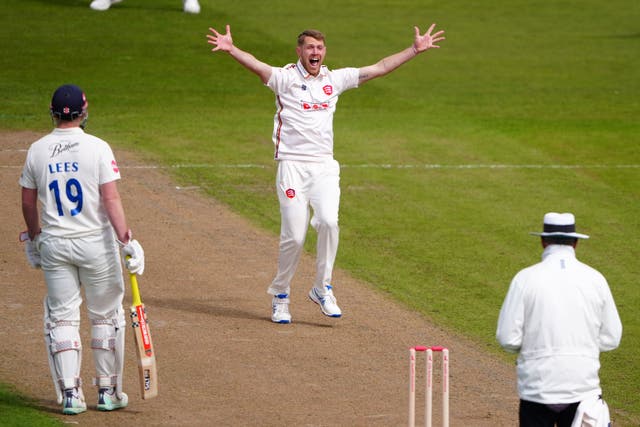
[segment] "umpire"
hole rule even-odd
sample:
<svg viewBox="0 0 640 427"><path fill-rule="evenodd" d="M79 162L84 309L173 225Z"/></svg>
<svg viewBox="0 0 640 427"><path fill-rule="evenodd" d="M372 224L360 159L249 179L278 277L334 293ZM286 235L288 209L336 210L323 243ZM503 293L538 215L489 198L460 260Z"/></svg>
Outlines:
<svg viewBox="0 0 640 427"><path fill-rule="evenodd" d="M519 353L517 362L518 389L520 400L519 418L521 427L570 427L575 418L582 417L584 411L593 417L608 418L608 408L600 397L602 393L598 373L600 367L599 352L616 349L621 341L622 325L608 283L601 273L576 259L575 250L579 239L588 239L589 236L575 232L575 219L573 213L552 213L545 214L543 233L530 233L540 236L543 249L542 261L521 271L513 278L500 312L497 328L497 340L505 350ZM580 404L579 415L575 416Z"/></svg>

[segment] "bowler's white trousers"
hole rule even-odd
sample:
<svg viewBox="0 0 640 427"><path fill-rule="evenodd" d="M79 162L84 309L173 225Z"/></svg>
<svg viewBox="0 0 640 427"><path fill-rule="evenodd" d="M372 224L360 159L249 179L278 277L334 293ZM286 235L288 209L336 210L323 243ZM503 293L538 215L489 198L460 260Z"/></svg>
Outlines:
<svg viewBox="0 0 640 427"><path fill-rule="evenodd" d="M294 160L279 160L277 170L276 187L280 205L281 219L281 228L279 249L278 270L267 292L272 295L289 294L291 283L302 253L309 222L317 233L316 276L313 284L321 295L325 293L325 286L331 283L332 273L339 242L338 216L340 195L340 166L334 158L318 162L310 162ZM313 211L313 216L310 221L310 207Z"/></svg>

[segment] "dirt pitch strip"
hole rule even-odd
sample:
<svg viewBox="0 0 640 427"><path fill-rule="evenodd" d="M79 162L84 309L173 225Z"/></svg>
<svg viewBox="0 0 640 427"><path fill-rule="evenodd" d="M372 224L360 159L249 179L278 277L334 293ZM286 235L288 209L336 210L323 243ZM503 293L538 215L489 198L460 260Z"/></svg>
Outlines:
<svg viewBox="0 0 640 427"><path fill-rule="evenodd" d="M447 346L451 352L451 425L468 427L517 425L517 403L514 367L487 354L481 346L447 332L342 271L335 272L335 292L344 314L340 320L326 318L306 296L314 275L314 258L304 255L293 285L291 310L294 323L285 326L270 322L270 298L265 291L274 273L277 254L277 236L263 232L216 201L202 196L197 189L179 190L161 170L146 167L133 153L114 150L123 176L119 186L130 226L146 252L146 270L139 280L157 351L159 371L159 397L146 401L140 398L132 334L128 329L124 387L129 396L128 408L110 413L96 412L96 390L91 385L92 367L86 315L82 319L84 388L90 410L74 417L59 415L43 344L42 305L45 289L41 271L29 268L17 236L24 228L20 207L19 175L29 144L42 135L31 132L10 133L0 132L0 172L2 176L2 259L0 264L3 295L0 313L0 381L14 384L19 391L35 398L42 409L70 423L82 425L269 426L406 426L408 409L408 347L418 344ZM419 376L417 420L421 424L425 405ZM439 425L438 377L436 373L434 399L434 425ZM124 304L127 311L131 298L128 290ZM425 371L420 357L417 372Z"/></svg>

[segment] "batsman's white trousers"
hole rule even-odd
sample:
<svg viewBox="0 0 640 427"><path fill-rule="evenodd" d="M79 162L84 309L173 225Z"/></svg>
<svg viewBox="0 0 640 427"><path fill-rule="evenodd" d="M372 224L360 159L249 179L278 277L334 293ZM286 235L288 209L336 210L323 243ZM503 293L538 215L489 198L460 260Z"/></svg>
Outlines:
<svg viewBox="0 0 640 427"><path fill-rule="evenodd" d="M272 295L289 294L291 285L304 245L309 223L313 226L317 233L316 275L313 285L322 295L325 291L324 286L331 283L332 273L339 242L338 216L340 195L340 167L337 161L330 159L322 162L310 162L287 160L279 160L277 170L276 187L280 205L281 219L281 228L279 250L278 271L267 292ZM310 222L310 207L314 211Z"/></svg>
<svg viewBox="0 0 640 427"><path fill-rule="evenodd" d="M49 322L80 321L80 307L83 301L81 293L81 285L84 286L88 316L92 322L110 321L115 327L124 328L125 321L122 303L124 295L124 283L118 246L112 230L108 228L88 236L73 238L55 237L42 232L39 242L42 268L47 286L47 295L46 299L49 310ZM106 355L101 351L93 351L96 365L97 377L110 377L118 374L118 368L110 359L107 363L103 358L113 359L113 355Z"/></svg>

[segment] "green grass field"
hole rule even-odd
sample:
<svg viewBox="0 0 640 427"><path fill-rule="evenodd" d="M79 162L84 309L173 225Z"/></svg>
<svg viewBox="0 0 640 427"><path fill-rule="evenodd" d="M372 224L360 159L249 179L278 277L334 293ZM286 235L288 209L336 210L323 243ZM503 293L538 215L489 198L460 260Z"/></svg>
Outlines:
<svg viewBox="0 0 640 427"><path fill-rule="evenodd" d="M21 395L12 387L4 384L0 384L0 425L7 427L16 427L27 426L31 427L58 426L65 424L38 410L37 403L30 399Z"/></svg>
<svg viewBox="0 0 640 427"><path fill-rule="evenodd" d="M578 246L578 256L607 276L625 327L620 348L602 356L601 382L619 425L639 425L640 404L637 398L640 370L636 350L640 344L638 237L640 233L640 27L640 1L614 0L603 3L595 0L448 2L394 1L331 1L314 5L282 0L225 2L201 0L203 12L195 17L183 14L178 0L127 0L104 14L90 11L87 0L5 0L0 18L1 88L0 129L50 130L48 107L52 91L62 83L75 82L88 92L91 113L88 130L119 148L136 149L151 161L168 166L179 182L201 186L211 195L275 234L279 229L279 211L273 185L275 168L271 132L274 102L272 93L224 53L212 54L205 38L209 25L221 30L230 23L235 44L274 66L295 61L295 38L303 28L319 28L327 34L327 64L332 68L370 64L411 44L414 24L425 30L432 21L447 32L441 49L427 52L388 76L342 95L335 120L335 157L342 163L341 240L337 264L430 318L477 341L490 352L502 354L494 338L497 315L512 275L540 259L540 241L527 233L539 230L545 211L574 212L579 230L593 237ZM312 232L306 246L312 252L316 242Z"/></svg>

